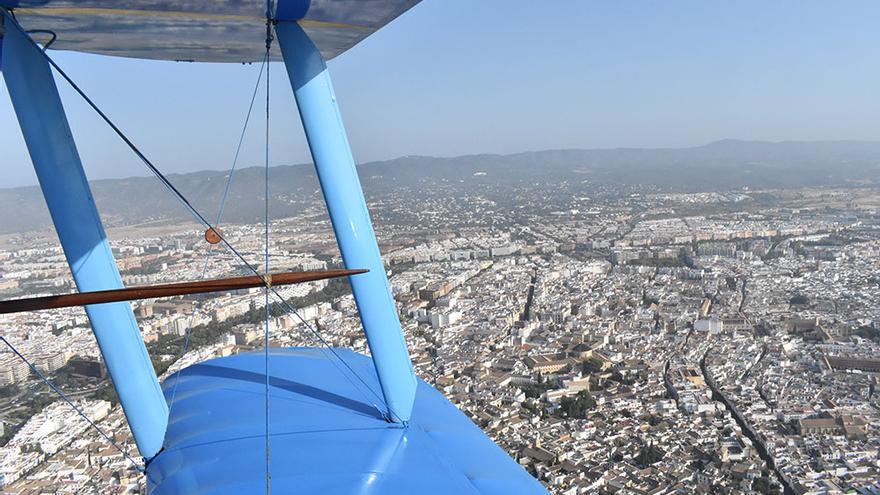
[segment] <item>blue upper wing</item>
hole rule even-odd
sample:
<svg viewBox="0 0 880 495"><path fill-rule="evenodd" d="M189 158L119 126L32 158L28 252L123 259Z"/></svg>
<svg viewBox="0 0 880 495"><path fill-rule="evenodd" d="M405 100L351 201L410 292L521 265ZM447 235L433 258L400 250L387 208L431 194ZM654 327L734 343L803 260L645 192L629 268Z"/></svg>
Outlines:
<svg viewBox="0 0 880 495"><path fill-rule="evenodd" d="M252 62L261 60L264 52L266 1L259 0L0 0L0 6L14 9L17 19L27 30L50 31L58 35L51 48L117 56L148 59L208 62ZM276 0L277 17L286 20L298 20L327 60L350 48L419 2L414 0ZM48 41L50 34L35 32L34 37L40 41ZM271 56L280 60L277 43Z"/></svg>

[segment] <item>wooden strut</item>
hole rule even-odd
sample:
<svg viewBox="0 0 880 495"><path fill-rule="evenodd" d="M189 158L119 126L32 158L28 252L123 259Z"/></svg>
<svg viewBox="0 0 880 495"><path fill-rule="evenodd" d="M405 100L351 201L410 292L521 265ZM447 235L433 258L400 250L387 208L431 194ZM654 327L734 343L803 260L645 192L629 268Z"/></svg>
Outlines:
<svg viewBox="0 0 880 495"><path fill-rule="evenodd" d="M330 270L295 272L268 274L264 277L252 276L219 279L204 281L135 287L111 290L47 296L23 299L0 301L0 314L4 314L98 304L204 293L230 291L249 288L288 285L361 274L369 271L364 269L355 270Z"/></svg>

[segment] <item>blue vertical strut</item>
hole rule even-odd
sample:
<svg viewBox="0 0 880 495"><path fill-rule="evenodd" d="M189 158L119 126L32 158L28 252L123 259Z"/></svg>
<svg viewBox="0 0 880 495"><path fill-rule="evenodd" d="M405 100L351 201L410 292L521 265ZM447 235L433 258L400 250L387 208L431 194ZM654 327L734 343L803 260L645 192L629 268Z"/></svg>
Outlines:
<svg viewBox="0 0 880 495"><path fill-rule="evenodd" d="M375 236L327 68L317 48L296 22L278 22L276 32L332 224L346 268L367 268L370 272L351 277L351 285L390 417L394 422L409 422L417 384Z"/></svg>
<svg viewBox="0 0 880 495"><path fill-rule="evenodd" d="M49 65L26 35L10 22L6 22L2 43L2 70L12 102L48 207L78 290L92 291L122 288L122 282L95 205ZM125 302L87 306L86 310L100 349L141 455L149 459L161 449L168 419L168 410L130 305Z"/></svg>

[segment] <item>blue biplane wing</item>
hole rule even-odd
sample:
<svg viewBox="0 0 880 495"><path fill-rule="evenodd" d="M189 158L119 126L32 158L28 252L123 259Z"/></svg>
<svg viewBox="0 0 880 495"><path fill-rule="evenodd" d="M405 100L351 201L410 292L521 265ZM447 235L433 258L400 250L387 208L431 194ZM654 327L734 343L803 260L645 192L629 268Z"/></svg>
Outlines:
<svg viewBox="0 0 880 495"><path fill-rule="evenodd" d="M270 380L271 481L273 493L382 494L496 494L501 495L545 493L544 488L441 394L420 379L411 421L407 426L386 422L371 401L379 400L351 376L346 380L325 348L271 349ZM262 351L211 360L190 367L168 378L163 385L169 400L174 383L178 384L163 451L148 465L147 474L154 495L208 493L229 494L258 493L265 489L264 388L264 364ZM371 359L346 349L336 349L337 354L350 365L374 392L380 390Z"/></svg>
<svg viewBox="0 0 880 495"><path fill-rule="evenodd" d="M0 6L14 9L17 19L40 41L48 41L51 35L43 31L50 31L58 35L51 48L133 58L205 62L253 62L262 60L266 9L266 0L178 0L168 1L146 0L0 0ZM419 0L282 0L275 0L277 18L296 20L318 46L326 60L347 50L416 4ZM274 60L281 60L281 54L276 44L272 54Z"/></svg>

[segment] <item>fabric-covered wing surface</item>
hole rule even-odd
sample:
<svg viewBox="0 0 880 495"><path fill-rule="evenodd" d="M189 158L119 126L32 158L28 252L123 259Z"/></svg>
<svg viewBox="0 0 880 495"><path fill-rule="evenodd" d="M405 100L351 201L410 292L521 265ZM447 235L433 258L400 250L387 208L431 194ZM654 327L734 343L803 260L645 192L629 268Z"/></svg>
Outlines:
<svg viewBox="0 0 880 495"><path fill-rule="evenodd" d="M316 348L272 348L270 371L271 472L273 493L384 494L391 493L501 495L546 494L546 490L439 392L420 379L410 426L387 423L372 404L369 391L354 388L355 378L344 376L327 351ZM262 351L215 359L191 366L168 378L163 385L169 401L175 382L177 388L163 451L150 462L147 473L152 495L187 493L259 493L265 488L264 419L263 387L265 380ZM372 390L380 390L371 359L343 348L335 350Z"/></svg>
<svg viewBox="0 0 880 495"><path fill-rule="evenodd" d="M27 30L36 32L33 36L39 41L48 41L50 35L39 31L50 31L58 35L51 48L117 56L148 59L206 62L248 62L261 61L264 51L266 2L257 0L0 0L0 6L14 9L16 17ZM289 0L277 0L277 17L287 20L298 20L327 60L350 48L416 4L418 0ZM272 53L273 59L281 60L276 43Z"/></svg>

